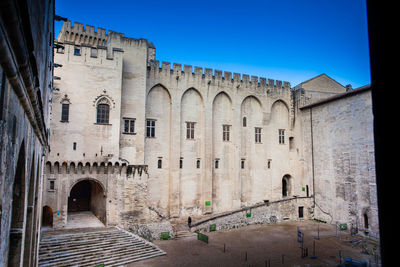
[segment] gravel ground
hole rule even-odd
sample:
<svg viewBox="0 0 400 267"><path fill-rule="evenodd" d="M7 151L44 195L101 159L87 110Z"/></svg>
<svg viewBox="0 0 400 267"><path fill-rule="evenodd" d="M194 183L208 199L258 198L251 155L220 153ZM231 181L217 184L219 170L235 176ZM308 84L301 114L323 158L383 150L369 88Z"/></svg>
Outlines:
<svg viewBox="0 0 400 267"><path fill-rule="evenodd" d="M271 267L276 266L337 266L343 257L350 257L358 261L363 260L375 267L376 257L362 252L363 242L356 242L364 239L358 235L352 236L347 232L339 231L336 237L336 226L310 221L300 221L296 222L287 222L265 225L253 225L237 229L206 233L209 237L209 244L198 240L194 237L186 237L175 240L158 240L153 242L168 254L167 255L129 264L128 267L149 266L249 266ZM308 248L308 257L301 258L300 243L297 242L297 228L304 233L304 247ZM376 246L369 241L367 248L370 252ZM312 248L315 240L315 259L310 258L314 255ZM318 226L320 239L314 239L318 236Z"/></svg>

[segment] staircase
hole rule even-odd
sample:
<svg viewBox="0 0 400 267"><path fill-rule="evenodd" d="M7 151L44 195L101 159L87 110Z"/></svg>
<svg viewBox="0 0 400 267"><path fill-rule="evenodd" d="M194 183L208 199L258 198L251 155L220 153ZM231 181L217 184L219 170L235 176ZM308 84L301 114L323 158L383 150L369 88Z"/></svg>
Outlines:
<svg viewBox="0 0 400 267"><path fill-rule="evenodd" d="M196 233L188 231L188 230L184 231L176 231L175 234L175 239L180 239L186 237L190 237L195 236L196 238L197 234Z"/></svg>
<svg viewBox="0 0 400 267"><path fill-rule="evenodd" d="M39 266L55 266L59 267L64 266L122 266L128 263L158 256L165 255L166 253L153 244L133 234L118 227L113 227L109 228L92 228L68 230L43 231L40 244L39 255Z"/></svg>

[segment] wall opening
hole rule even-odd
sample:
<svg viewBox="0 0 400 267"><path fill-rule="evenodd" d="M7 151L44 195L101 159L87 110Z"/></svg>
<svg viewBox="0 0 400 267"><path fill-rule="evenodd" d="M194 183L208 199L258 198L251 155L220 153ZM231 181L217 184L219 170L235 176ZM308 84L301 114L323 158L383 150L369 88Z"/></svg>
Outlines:
<svg viewBox="0 0 400 267"><path fill-rule="evenodd" d="M364 220L364 228L367 229L369 228L369 221L368 216L365 212L363 216Z"/></svg>
<svg viewBox="0 0 400 267"><path fill-rule="evenodd" d="M282 179L282 197L288 197L291 193L291 188L290 184L291 176L289 175L285 175Z"/></svg>
<svg viewBox="0 0 400 267"><path fill-rule="evenodd" d="M299 207L298 208L298 214L299 218L304 218L304 208L305 207L301 206Z"/></svg>
<svg viewBox="0 0 400 267"><path fill-rule="evenodd" d="M106 198L102 186L97 182L93 180L84 180L75 184L72 188L69 195L68 200L68 213L75 212L91 211L103 224L106 224Z"/></svg>
<svg viewBox="0 0 400 267"><path fill-rule="evenodd" d="M52 209L48 206L44 206L42 210L42 226L45 227L53 227L53 213Z"/></svg>

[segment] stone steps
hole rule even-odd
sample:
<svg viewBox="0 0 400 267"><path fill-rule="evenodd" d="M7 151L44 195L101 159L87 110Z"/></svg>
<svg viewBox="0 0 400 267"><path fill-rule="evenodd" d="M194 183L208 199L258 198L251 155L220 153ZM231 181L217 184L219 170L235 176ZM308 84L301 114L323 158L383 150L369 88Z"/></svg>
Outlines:
<svg viewBox="0 0 400 267"><path fill-rule="evenodd" d="M185 231L177 231L175 234L175 238L178 239L182 238L189 237L197 236L197 234L193 232L187 231L187 230Z"/></svg>
<svg viewBox="0 0 400 267"><path fill-rule="evenodd" d="M105 228L81 232L75 230L71 233L65 230L61 232L54 231L44 232L41 239L39 253L39 266L96 266L102 264L105 266L120 266L131 262L167 254L153 244L131 233L117 227Z"/></svg>

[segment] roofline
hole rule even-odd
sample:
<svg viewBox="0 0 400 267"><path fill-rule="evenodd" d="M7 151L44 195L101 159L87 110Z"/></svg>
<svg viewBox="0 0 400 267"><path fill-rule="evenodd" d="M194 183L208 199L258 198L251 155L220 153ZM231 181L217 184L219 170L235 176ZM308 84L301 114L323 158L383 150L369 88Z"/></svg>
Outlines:
<svg viewBox="0 0 400 267"><path fill-rule="evenodd" d="M321 73L321 74L307 80L300 83L293 87L294 88L298 86L302 86L303 84L311 81L319 77L324 75L339 85L345 88L347 86L344 86L334 79L325 73Z"/></svg>
<svg viewBox="0 0 400 267"><path fill-rule="evenodd" d="M299 110L307 109L327 103L335 101L340 99L345 98L362 93L371 90L371 85L369 84L364 86L363 86L344 93L338 94L327 98L310 104L299 108L301 109Z"/></svg>

